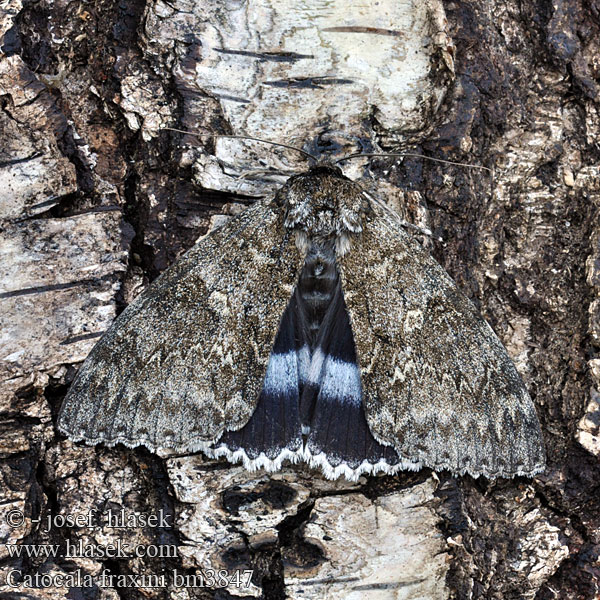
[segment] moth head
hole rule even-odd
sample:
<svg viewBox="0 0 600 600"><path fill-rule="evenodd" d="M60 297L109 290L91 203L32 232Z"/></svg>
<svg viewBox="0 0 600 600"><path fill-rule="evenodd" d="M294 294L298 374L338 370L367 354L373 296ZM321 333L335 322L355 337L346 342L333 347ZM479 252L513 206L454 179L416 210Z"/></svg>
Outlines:
<svg viewBox="0 0 600 600"><path fill-rule="evenodd" d="M285 211L285 227L296 232L296 243L301 250L305 251L313 240L335 240L337 254L344 254L351 248L351 238L362 231L364 216L370 207L361 187L344 176L341 170L335 166L319 165L304 173L291 177L277 194L275 200Z"/></svg>

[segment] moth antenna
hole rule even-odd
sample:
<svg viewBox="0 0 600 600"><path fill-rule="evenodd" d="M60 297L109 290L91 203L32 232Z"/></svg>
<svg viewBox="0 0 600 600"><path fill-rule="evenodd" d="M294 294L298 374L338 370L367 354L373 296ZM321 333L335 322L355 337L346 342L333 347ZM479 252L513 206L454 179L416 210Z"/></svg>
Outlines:
<svg viewBox="0 0 600 600"><path fill-rule="evenodd" d="M430 229L424 228L404 220L392 209L379 199L369 194L365 191L362 193L370 200L376 203L380 207L390 214L399 225L405 228L414 230L421 234L429 237L439 242L443 243L445 241L440 237L436 237Z"/></svg>
<svg viewBox="0 0 600 600"><path fill-rule="evenodd" d="M236 190L241 190L241 185L243 180L259 176L272 175L280 177L289 177L296 174L296 172L280 171L273 169L253 169L253 170L242 172L237 178L237 185Z"/></svg>
<svg viewBox="0 0 600 600"><path fill-rule="evenodd" d="M493 169L481 165L477 165L469 163L465 163L436 158L421 154L415 153L356 153L345 157L343 157L334 162L334 164L347 160L360 157L417 157L432 161L459 166L486 170L494 175Z"/></svg>
<svg viewBox="0 0 600 600"><path fill-rule="evenodd" d="M361 157L415 157L442 163L485 170L491 173L493 181L494 177L494 173L493 169L485 166L436 158L417 153L357 153L341 158L334 162L335 165L343 161ZM417 226L404 220L382 201L366 193L366 191L363 192L366 197L376 203L385 210L403 227L414 230L435 240L444 243L443 238L434 236L431 230Z"/></svg>
<svg viewBox="0 0 600 600"><path fill-rule="evenodd" d="M317 162L317 158L311 154L297 147L286 144L245 135L224 134L198 133L169 127L165 127L161 129L195 136L200 138L204 137L219 138L244 139L258 142L284 148L295 151L303 155L310 160Z"/></svg>
<svg viewBox="0 0 600 600"><path fill-rule="evenodd" d="M259 175L276 175L282 177L289 177L297 174L297 172L291 171L281 171L274 169L255 169L248 171L246 171L238 176L241 179L245 179Z"/></svg>

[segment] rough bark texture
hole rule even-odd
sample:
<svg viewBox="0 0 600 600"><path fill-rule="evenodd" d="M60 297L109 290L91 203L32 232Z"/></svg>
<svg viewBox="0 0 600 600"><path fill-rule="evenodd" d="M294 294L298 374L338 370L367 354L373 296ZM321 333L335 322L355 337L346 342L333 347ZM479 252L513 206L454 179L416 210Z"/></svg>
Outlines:
<svg viewBox="0 0 600 600"><path fill-rule="evenodd" d="M378 37L399 39L415 52L427 49L426 68L405 84L412 92L388 103L395 90L351 90L360 107L346 111L342 93L351 86L335 53L313 80L304 72L271 72L298 59L273 38L263 46L232 43L261 27L277 32L280 17L266 1L237 29L220 13L209 2L6 0L0 4L0 376L0 597L7 598L416 598L596 598L600 593L600 358L600 267L599 184L600 3L580 0L423 2L426 14L407 1L398 18L426 32L425 38L380 26ZM391 159L372 160L370 187L420 224L428 224L445 242L426 242L505 343L536 404L546 442L548 469L537 478L491 481L424 472L333 484L298 466L271 477L194 456L160 458L146 451L80 447L58 436L52 423L76 368L117 313L209 227L213 215L232 214L283 179L237 178L269 153L276 167L292 168L290 154L207 141L207 145L159 130L166 125L256 135L302 144L323 133L323 117L307 110L314 90L314 106L338 99L326 115L343 133L339 147L394 148L493 167L495 174L412 158L394 165ZM208 89L222 67L212 55L252 50L270 90L307 89L303 102L281 112L280 95L264 93L248 114L230 108L231 90ZM250 586L207 582L207 587L177 586L172 574L197 575L201 569L254 570ZM76 571L94 576L167 574L164 587L131 578L120 585L64 587L55 576ZM66 556L68 543L98 548L118 543L161 550L159 556ZM107 513L168 516L167 522L116 529L105 522ZM57 544L57 557L13 555L10 545ZM12 570L14 581L45 572L55 587L12 588L5 579ZM96 511L91 522L62 527L61 517ZM313 43L316 54L329 45ZM306 117L306 131L296 121Z"/></svg>

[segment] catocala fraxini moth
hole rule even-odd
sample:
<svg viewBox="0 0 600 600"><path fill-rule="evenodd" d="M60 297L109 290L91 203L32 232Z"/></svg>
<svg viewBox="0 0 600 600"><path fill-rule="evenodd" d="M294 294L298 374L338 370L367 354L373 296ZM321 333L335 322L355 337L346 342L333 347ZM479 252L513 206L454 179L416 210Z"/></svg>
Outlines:
<svg viewBox="0 0 600 600"><path fill-rule="evenodd" d="M532 401L500 340L439 264L404 229L388 208L372 199L335 166L320 165L290 179L274 196L262 200L205 237L146 289L117 319L89 355L70 388L59 415L59 429L73 440L188 452L201 450L210 457L223 456L250 469L278 470L284 460L307 462L322 469L326 477L357 479L360 474L426 468L493 477L531 476L544 469L545 459L539 424Z"/></svg>

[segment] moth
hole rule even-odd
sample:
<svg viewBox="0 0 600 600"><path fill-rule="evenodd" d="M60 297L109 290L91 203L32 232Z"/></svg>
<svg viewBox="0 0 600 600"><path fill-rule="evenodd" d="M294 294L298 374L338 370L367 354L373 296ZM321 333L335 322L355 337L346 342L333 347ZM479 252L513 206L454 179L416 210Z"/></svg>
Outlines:
<svg viewBox="0 0 600 600"><path fill-rule="evenodd" d="M74 441L195 452L243 463L249 469L279 470L285 461L303 461L320 468L326 477L356 480L362 474L429 468L486 477L532 476L544 469L545 457L538 419L528 392L501 342L444 270L399 223L397 216L334 166L321 164L290 178L277 193L258 202L203 238L158 278L117 318L81 367L65 399L59 416L58 429Z"/></svg>

